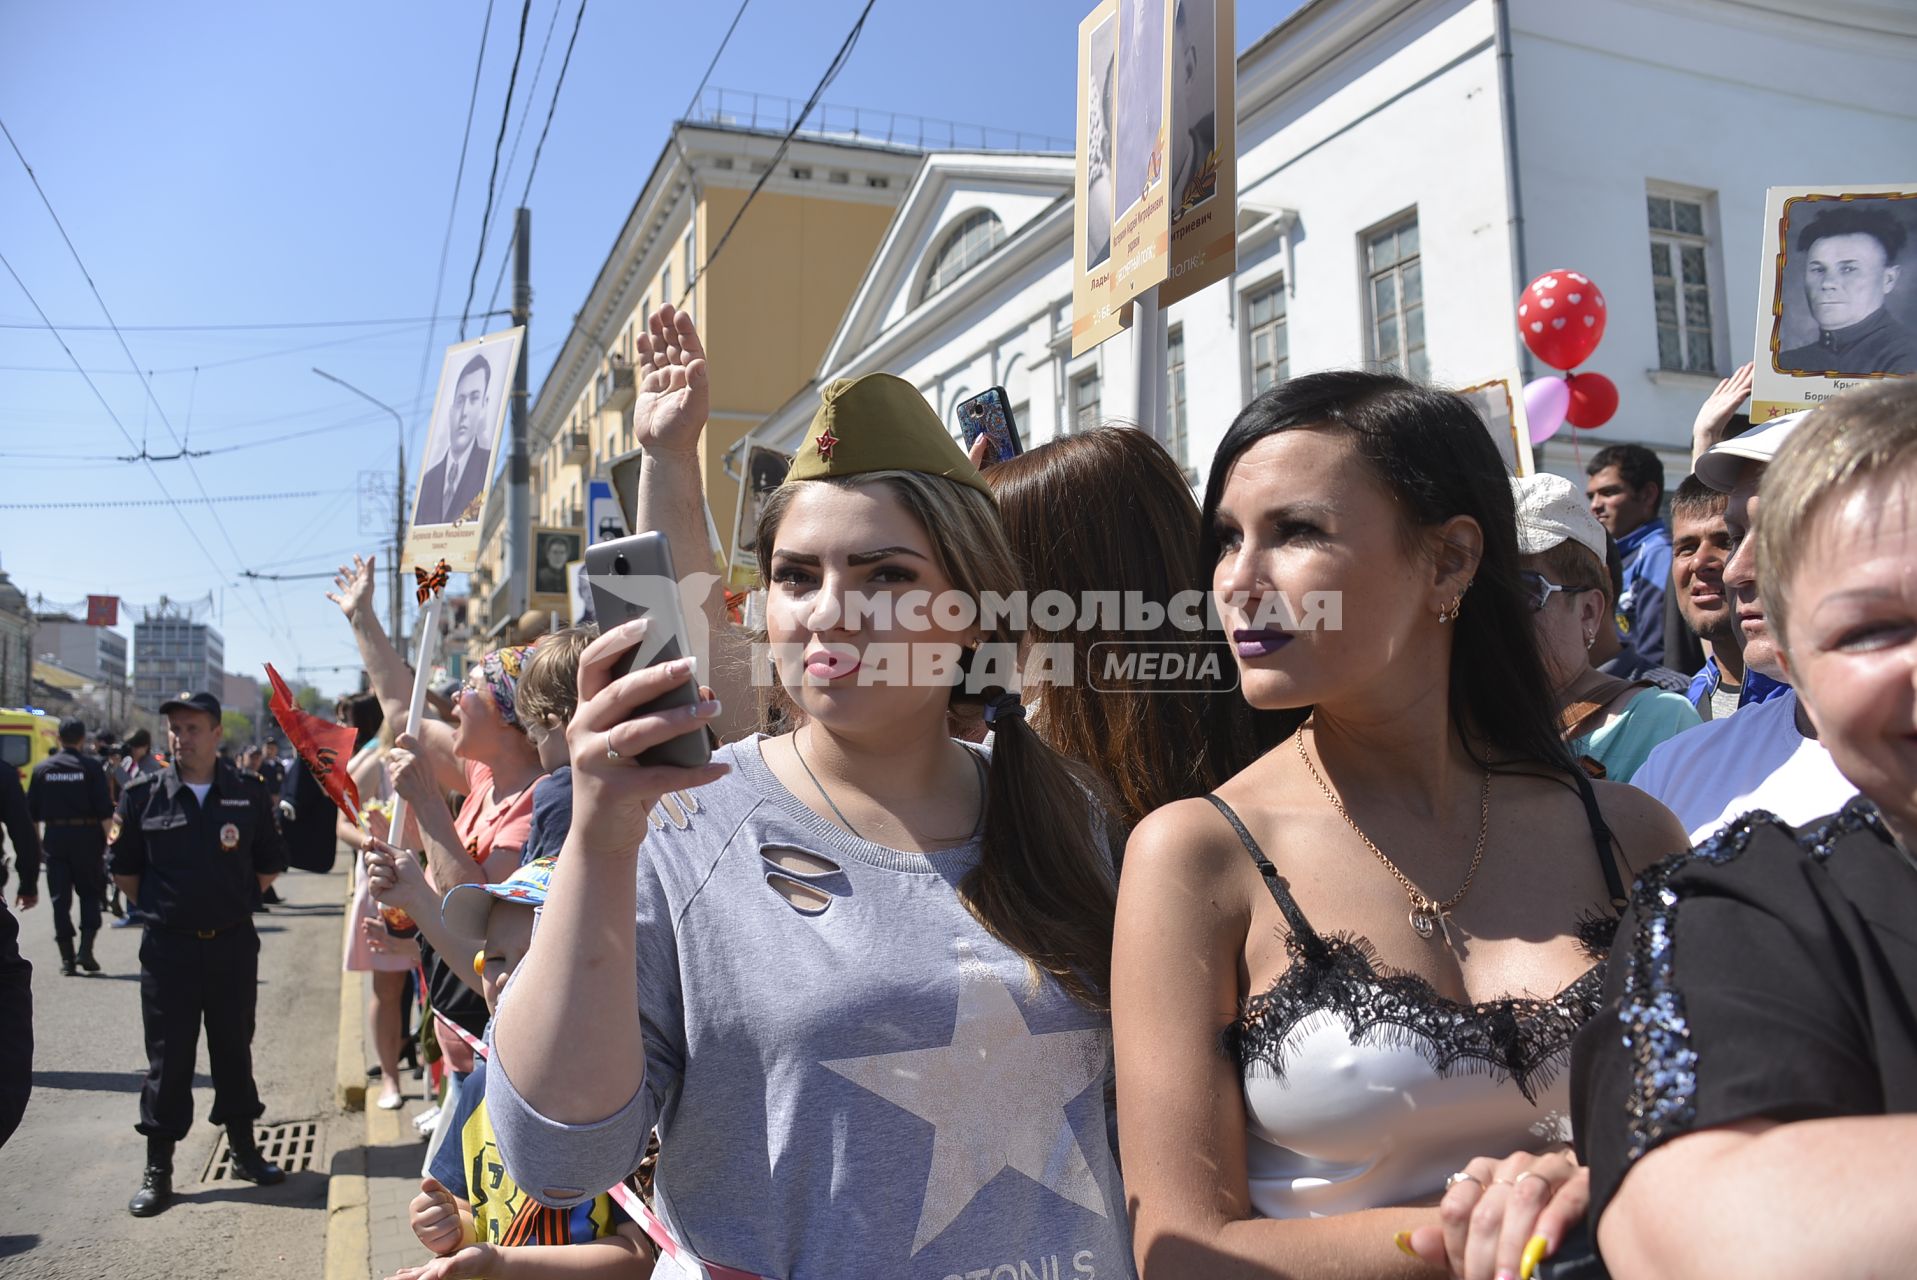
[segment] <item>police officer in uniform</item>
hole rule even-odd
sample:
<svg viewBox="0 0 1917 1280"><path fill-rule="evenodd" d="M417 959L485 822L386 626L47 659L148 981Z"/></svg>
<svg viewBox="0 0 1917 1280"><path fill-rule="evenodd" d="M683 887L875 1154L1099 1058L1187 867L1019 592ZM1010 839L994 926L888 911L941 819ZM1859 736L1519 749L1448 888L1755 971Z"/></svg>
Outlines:
<svg viewBox="0 0 1917 1280"><path fill-rule="evenodd" d="M143 1184L128 1206L134 1216L156 1215L170 1204L173 1146L187 1136L192 1120L192 1082L201 1021L205 1024L215 1096L209 1119L226 1127L235 1175L265 1186L284 1181L284 1172L263 1159L253 1135L253 1122L264 1113L252 1071L259 941L252 922L254 895L286 867L285 852L265 786L220 757L221 707L211 693L185 693L164 703L172 761L161 772L129 782L121 800L110 865L115 881L138 907L146 927L140 953L142 1012L150 1065L140 1098L138 1131L147 1136L148 1152Z"/></svg>
<svg viewBox="0 0 1917 1280"><path fill-rule="evenodd" d="M101 907L105 894L104 852L113 808L104 766L84 750L86 727L79 719L66 719L58 726L61 749L36 766L28 786L28 805L32 819L43 824L42 844L47 882L53 908L55 935L64 975L73 976L80 968L91 974L101 972L92 947L101 923ZM77 955L70 907L76 895L79 901L80 927Z"/></svg>

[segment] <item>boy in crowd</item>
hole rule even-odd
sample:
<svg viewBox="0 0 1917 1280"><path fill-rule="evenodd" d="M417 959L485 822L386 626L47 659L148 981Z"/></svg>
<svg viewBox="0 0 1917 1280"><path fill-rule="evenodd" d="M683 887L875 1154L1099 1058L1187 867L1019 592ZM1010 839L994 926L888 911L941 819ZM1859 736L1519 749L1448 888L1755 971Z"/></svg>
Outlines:
<svg viewBox="0 0 1917 1280"><path fill-rule="evenodd" d="M507 1174L486 1113L484 1079L487 1062L482 1056L459 1096L448 1139L435 1155L421 1193L410 1203L410 1223L418 1240L437 1256L434 1262L400 1271L390 1280L461 1280L468 1277L500 1277L643 1280L652 1274L652 1255L643 1233L605 1193L573 1209L552 1209L533 1201ZM473 961L490 1010L531 943L536 908L543 905L556 859L548 855L523 866L501 884L460 884L446 895L442 920L451 933L485 940Z"/></svg>

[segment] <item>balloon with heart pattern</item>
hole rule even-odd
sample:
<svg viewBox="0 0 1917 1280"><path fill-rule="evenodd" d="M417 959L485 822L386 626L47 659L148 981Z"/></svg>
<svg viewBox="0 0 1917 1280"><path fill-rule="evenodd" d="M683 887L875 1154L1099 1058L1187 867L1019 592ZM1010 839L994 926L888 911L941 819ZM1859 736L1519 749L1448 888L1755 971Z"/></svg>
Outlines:
<svg viewBox="0 0 1917 1280"><path fill-rule="evenodd" d="M1543 362L1559 370L1570 370L1590 356L1604 334L1607 312L1604 297L1594 282L1579 272L1555 269L1533 280L1520 295L1516 315L1522 339L1529 350Z"/></svg>

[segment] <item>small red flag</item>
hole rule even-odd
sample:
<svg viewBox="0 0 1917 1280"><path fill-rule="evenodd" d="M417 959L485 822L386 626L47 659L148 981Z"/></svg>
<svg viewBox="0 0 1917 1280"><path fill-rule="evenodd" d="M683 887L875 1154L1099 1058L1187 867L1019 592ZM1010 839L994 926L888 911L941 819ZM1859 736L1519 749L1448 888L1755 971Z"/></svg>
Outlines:
<svg viewBox="0 0 1917 1280"><path fill-rule="evenodd" d="M109 627L117 625L117 613L119 601L118 596L91 595L87 596L87 615L86 626Z"/></svg>
<svg viewBox="0 0 1917 1280"><path fill-rule="evenodd" d="M301 710L279 673L268 663L265 668L273 689L269 708L314 777L350 821L358 823L361 801L346 766L354 751L356 732L353 726L330 722Z"/></svg>

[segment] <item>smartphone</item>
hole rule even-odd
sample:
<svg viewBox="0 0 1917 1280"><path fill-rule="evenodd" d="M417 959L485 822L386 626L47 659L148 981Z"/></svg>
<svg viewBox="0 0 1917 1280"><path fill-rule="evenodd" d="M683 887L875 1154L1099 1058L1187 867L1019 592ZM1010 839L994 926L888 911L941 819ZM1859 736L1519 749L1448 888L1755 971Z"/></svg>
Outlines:
<svg viewBox="0 0 1917 1280"><path fill-rule="evenodd" d="M995 386L959 404L957 411L965 448L969 451L980 434L986 435L990 442L985 460L987 464L1005 461L1020 454L1022 450L1008 396L1002 387Z"/></svg>
<svg viewBox="0 0 1917 1280"><path fill-rule="evenodd" d="M595 544L586 551L583 568L592 598L594 612L602 633L639 617L651 620L643 641L618 659L613 668L614 679L630 673L635 667L662 664L690 653L676 575L668 541L661 532L648 532ZM641 764L695 768L710 761L710 741L702 725L635 756ZM633 718L696 703L700 696L696 679L689 679L634 711Z"/></svg>

